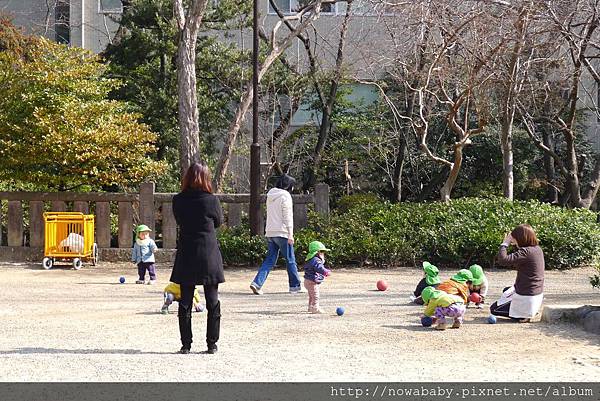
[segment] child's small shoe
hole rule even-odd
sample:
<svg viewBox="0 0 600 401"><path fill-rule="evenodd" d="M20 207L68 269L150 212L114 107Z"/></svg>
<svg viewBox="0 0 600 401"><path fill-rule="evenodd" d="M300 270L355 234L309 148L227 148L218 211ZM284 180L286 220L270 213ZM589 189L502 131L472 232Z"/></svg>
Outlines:
<svg viewBox="0 0 600 401"><path fill-rule="evenodd" d="M483 309L483 305L481 303L477 303L479 304L476 304L476 308L479 309Z"/></svg>
<svg viewBox="0 0 600 401"><path fill-rule="evenodd" d="M150 280L145 284L149 285L153 285L157 283L155 282L158 281L154 279L153 281L152 279Z"/></svg>
<svg viewBox="0 0 600 401"><path fill-rule="evenodd" d="M442 331L447 329L447 325L444 323L439 323L435 328L435 330L439 330Z"/></svg>
<svg viewBox="0 0 600 401"><path fill-rule="evenodd" d="M161 309L161 313L164 314L168 314L169 312L168 310L169 306L168 304L164 304Z"/></svg>
<svg viewBox="0 0 600 401"><path fill-rule="evenodd" d="M136 280L136 284L145 284L145 281L143 280Z"/></svg>
<svg viewBox="0 0 600 401"><path fill-rule="evenodd" d="M309 308L309 313L314 314L323 314L324 312L321 308L317 308L311 307L313 308Z"/></svg>
<svg viewBox="0 0 600 401"><path fill-rule="evenodd" d="M461 322L456 320L455 320L452 326L451 327L451 328L456 329L460 328L461 326Z"/></svg>

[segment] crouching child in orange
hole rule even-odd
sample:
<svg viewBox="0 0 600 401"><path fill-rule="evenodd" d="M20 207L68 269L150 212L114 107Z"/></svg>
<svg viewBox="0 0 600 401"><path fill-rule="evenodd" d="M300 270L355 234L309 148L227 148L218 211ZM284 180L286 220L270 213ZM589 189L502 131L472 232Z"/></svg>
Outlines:
<svg viewBox="0 0 600 401"><path fill-rule="evenodd" d="M306 258L306 263L304 266L304 285L307 290L309 298L308 313L319 314L323 313L319 306L319 287L325 278L330 275L331 271L324 266L325 260L325 252L331 251L318 241L314 241L309 244L309 251Z"/></svg>
<svg viewBox="0 0 600 401"><path fill-rule="evenodd" d="M446 317L455 319L451 328L459 328L462 324L466 308L465 304L459 296L448 294L440 290L437 290L432 287L426 287L421 294L423 300L426 306L424 313L425 316L432 317L437 323L436 330L445 330L447 327Z"/></svg>
<svg viewBox="0 0 600 401"><path fill-rule="evenodd" d="M443 291L448 294L453 295L460 297L465 305L469 302L469 295L472 288L473 275L470 270L462 269L456 274L448 280L443 282L438 285L437 289Z"/></svg>

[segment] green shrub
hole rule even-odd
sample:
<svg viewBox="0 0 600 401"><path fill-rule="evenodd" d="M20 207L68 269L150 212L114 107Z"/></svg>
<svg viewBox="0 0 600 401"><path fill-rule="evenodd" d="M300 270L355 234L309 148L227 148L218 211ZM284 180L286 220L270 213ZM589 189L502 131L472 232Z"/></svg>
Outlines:
<svg viewBox="0 0 600 401"><path fill-rule="evenodd" d="M341 264L358 263L368 260L378 265L393 265L412 264L416 261L425 260L458 267L473 263L492 266L503 236L518 224L529 223L537 234L545 254L547 268L568 268L591 263L600 248L600 229L596 222L595 214L587 210L577 209L571 210L556 207L534 201L519 201L511 202L504 199L470 199L466 198L444 203L370 203L355 206L346 212L331 214L329 225L314 215L310 218L311 226L303 231L303 235L309 234L323 242L332 249L330 261Z"/></svg>
<svg viewBox="0 0 600 401"><path fill-rule="evenodd" d="M332 250L328 256L328 263L348 265L369 262L379 266L398 265L412 265L424 259L446 266L463 267L476 262L486 267L493 266L499 245L505 234L519 224L528 223L535 229L545 256L547 269L563 269L589 264L598 259L598 250L600 246L600 227L593 212L581 209L565 209L533 201L519 201L511 202L504 199L483 199L466 198L444 203L406 203L392 204L380 201L350 202L344 212L334 211L327 220L314 213L309 213L309 227L296 231L295 238L296 257L299 265L303 263L309 242L319 240ZM219 230L219 238L224 259L227 264L258 264L266 255L266 243L262 237L250 237L247 227Z"/></svg>
<svg viewBox="0 0 600 401"><path fill-rule="evenodd" d="M262 259L266 253L266 243L263 237L257 236L251 236L248 227L242 226L234 228L223 228L218 230L217 235L223 259L226 265L243 265L252 263L256 263Z"/></svg>

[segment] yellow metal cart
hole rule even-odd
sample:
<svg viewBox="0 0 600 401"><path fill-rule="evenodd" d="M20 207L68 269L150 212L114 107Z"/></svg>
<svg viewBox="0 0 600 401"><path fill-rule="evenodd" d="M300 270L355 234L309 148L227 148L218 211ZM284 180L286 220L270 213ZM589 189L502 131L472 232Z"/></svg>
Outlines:
<svg viewBox="0 0 600 401"><path fill-rule="evenodd" d="M88 215L78 212L44 212L45 232L44 257L42 264L45 269L50 269L54 265L56 261L64 261L71 262L74 268L78 271L83 265L83 261L90 262L95 266L98 261L98 248L94 237L95 226L94 215Z"/></svg>

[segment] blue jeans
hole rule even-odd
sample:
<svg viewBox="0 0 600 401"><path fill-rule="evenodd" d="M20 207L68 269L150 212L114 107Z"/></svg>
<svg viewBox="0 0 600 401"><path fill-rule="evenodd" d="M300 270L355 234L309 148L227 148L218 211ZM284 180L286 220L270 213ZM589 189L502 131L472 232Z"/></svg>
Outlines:
<svg viewBox="0 0 600 401"><path fill-rule="evenodd" d="M268 237L268 251L267 256L260 267L252 283L258 288L261 288L266 280L270 272L276 263L281 250L282 255L286 260L289 283L290 290L300 290L301 285L295 257L293 245L288 244L288 239L283 237Z"/></svg>

